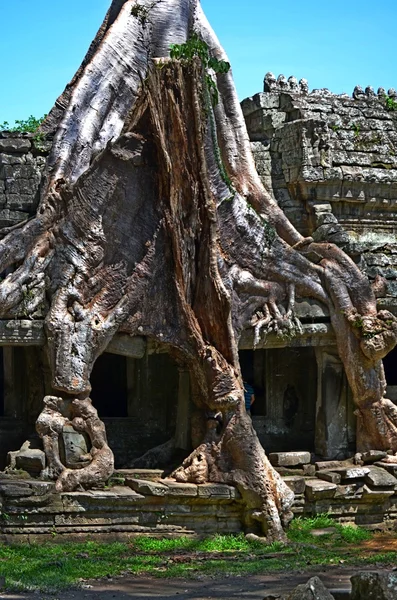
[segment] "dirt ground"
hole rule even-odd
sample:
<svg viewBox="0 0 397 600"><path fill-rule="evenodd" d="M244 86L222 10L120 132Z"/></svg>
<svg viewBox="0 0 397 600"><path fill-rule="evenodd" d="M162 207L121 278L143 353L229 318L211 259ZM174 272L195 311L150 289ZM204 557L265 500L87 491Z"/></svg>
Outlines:
<svg viewBox="0 0 397 600"><path fill-rule="evenodd" d="M291 592L298 584L306 582L311 576L318 575L331 592L338 590L337 598L342 598L350 588L350 577L358 570L351 567L318 567L295 573L280 573L261 575L224 578L218 580L205 577L193 579L161 579L149 577L121 577L93 582L81 590L73 590L55 595L37 594L12 594L0 593L0 598L7 600L37 599L42 600L125 600L132 598L136 600L158 599L169 600L201 600L232 599L263 600L270 596L276 597Z"/></svg>

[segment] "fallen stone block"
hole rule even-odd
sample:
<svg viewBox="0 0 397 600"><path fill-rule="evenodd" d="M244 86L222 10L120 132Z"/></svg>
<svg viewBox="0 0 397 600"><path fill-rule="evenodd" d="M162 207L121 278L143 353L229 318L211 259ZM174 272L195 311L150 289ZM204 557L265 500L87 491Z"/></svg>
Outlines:
<svg viewBox="0 0 397 600"><path fill-rule="evenodd" d="M394 495L394 489L386 488L382 488L370 489L367 485L364 485L363 488L362 502L374 502L378 503L383 502L389 498L390 496Z"/></svg>
<svg viewBox="0 0 397 600"><path fill-rule="evenodd" d="M371 451L364 452L361 456L362 461L366 464L373 463L377 461L379 461L387 456L387 454L385 451L375 450L369 450Z"/></svg>
<svg viewBox="0 0 397 600"><path fill-rule="evenodd" d="M374 466L377 466L384 469L394 476L397 477L397 461L396 459L396 463L387 463L382 461L374 463Z"/></svg>
<svg viewBox="0 0 397 600"><path fill-rule="evenodd" d="M371 466L369 473L366 474L364 478L366 484L367 484L371 487L376 487L389 488L396 489L397 483L397 479L385 469L375 466Z"/></svg>
<svg viewBox="0 0 397 600"><path fill-rule="evenodd" d="M316 476L320 479L333 483L338 484L340 484L341 480L341 476L340 473L335 472L331 471L317 471Z"/></svg>
<svg viewBox="0 0 397 600"><path fill-rule="evenodd" d="M348 467L353 466L353 462L349 459L350 460L339 461L335 460L327 461L319 461L315 462L315 464L316 470L320 471L321 470L334 471L335 469L339 469Z"/></svg>
<svg viewBox="0 0 397 600"><path fill-rule="evenodd" d="M329 482L318 479L306 480L305 495L309 501L313 501L327 499L334 497L337 489L337 485Z"/></svg>
<svg viewBox="0 0 397 600"><path fill-rule="evenodd" d="M15 458L16 469L24 470L33 475L39 475L45 467L46 461L45 453L41 450L37 449L29 449L18 452Z"/></svg>
<svg viewBox="0 0 397 600"><path fill-rule="evenodd" d="M280 467L282 466L278 467L274 467L274 468L282 477L289 476L305 476L305 474L302 468L294 467L289 467L291 468L285 467Z"/></svg>
<svg viewBox="0 0 397 600"><path fill-rule="evenodd" d="M310 464L311 458L310 452L306 451L294 451L292 452L277 452L269 454L269 460L273 466L281 466L288 467L299 466L303 465Z"/></svg>
<svg viewBox="0 0 397 600"><path fill-rule="evenodd" d="M351 596L351 600L363 600L367 599L380 600L396 600L397 596L397 572L384 573L376 572L363 572L352 576L351 579L352 587Z"/></svg>
<svg viewBox="0 0 397 600"><path fill-rule="evenodd" d="M136 492L142 495L157 496L164 496L168 494L169 488L165 485L158 482L154 482L145 480L130 478L125 478L125 484Z"/></svg>
<svg viewBox="0 0 397 600"><path fill-rule="evenodd" d="M314 477L316 474L316 469L314 464L307 464L303 465L303 472L306 477Z"/></svg>
<svg viewBox="0 0 397 600"><path fill-rule="evenodd" d="M341 483L350 483L354 480L364 480L365 475L369 473L370 468L368 467L357 466L351 465L353 466L332 469L332 472L339 474L341 478Z"/></svg>
<svg viewBox="0 0 397 600"><path fill-rule="evenodd" d="M304 584L298 585L292 593L288 596L288 600L334 600L334 598L324 585L321 580L317 577L312 577L308 582Z"/></svg>
<svg viewBox="0 0 397 600"><path fill-rule="evenodd" d="M285 476L287 477L283 477L283 480L286 484L294 493L299 495L304 493L306 484L305 481L304 477L298 476Z"/></svg>
<svg viewBox="0 0 397 600"><path fill-rule="evenodd" d="M345 485L337 485L337 490L334 498L351 498L353 497L357 499L362 497L363 491L363 486L355 484L349 484Z"/></svg>

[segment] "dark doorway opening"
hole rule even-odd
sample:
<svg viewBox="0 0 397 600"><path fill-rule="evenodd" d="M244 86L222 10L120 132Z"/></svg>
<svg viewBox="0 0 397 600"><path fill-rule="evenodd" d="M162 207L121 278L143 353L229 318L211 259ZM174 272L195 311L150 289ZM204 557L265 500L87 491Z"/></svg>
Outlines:
<svg viewBox="0 0 397 600"><path fill-rule="evenodd" d="M0 417L4 416L5 405L4 398L4 361L3 348L0 348Z"/></svg>
<svg viewBox="0 0 397 600"><path fill-rule="evenodd" d="M386 380L388 386L397 386L397 348L394 348L383 360L384 367Z"/></svg>
<svg viewBox="0 0 397 600"><path fill-rule="evenodd" d="M97 360L92 371L91 380L92 389L91 396L94 405L97 410L100 417L128 417L128 401L127 378L126 358L115 354L103 353Z"/></svg>

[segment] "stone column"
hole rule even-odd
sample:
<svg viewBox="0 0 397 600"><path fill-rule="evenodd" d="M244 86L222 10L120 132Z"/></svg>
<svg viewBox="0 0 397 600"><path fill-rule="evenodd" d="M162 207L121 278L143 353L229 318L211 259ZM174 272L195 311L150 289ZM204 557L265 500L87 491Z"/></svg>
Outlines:
<svg viewBox="0 0 397 600"><path fill-rule="evenodd" d="M353 438L353 409L350 389L345 375L344 368L335 348L331 347L317 347L316 356L318 369L316 415L315 448L316 453L327 459L338 459L347 457L352 446Z"/></svg>
<svg viewBox="0 0 397 600"><path fill-rule="evenodd" d="M189 372L183 369L179 369L179 377L178 400L175 435L175 447L185 450L190 450L191 446L190 424L191 406L190 383L190 379Z"/></svg>

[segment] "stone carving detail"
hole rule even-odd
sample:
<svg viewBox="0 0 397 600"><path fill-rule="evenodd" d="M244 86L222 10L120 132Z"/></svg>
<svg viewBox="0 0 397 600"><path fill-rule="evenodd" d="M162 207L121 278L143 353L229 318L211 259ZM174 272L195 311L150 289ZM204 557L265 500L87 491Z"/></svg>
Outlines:
<svg viewBox="0 0 397 600"><path fill-rule="evenodd" d="M299 82L300 89L302 93L307 94L309 93L309 86L308 82L305 78L301 78Z"/></svg>
<svg viewBox="0 0 397 600"><path fill-rule="evenodd" d="M45 396L44 401L44 408L37 420L36 427L38 433L42 439L47 461L46 475L52 479L56 479L56 488L57 492L66 491L72 491L80 487L88 487L107 480L113 472L114 466L113 454L107 443L105 428L90 400L66 399L50 396ZM88 452L87 437L91 445Z"/></svg>
<svg viewBox="0 0 397 600"><path fill-rule="evenodd" d="M282 90L283 89L288 89L289 86L286 77L282 74L280 74L277 80L278 87Z"/></svg>
<svg viewBox="0 0 397 600"><path fill-rule="evenodd" d="M290 91L298 93L307 94L309 93L309 88L307 80L303 78L299 80L294 76L289 76L288 79L282 74L281 74L276 78L272 72L268 72L265 76L264 81L264 92L271 93L273 92Z"/></svg>
<svg viewBox="0 0 397 600"><path fill-rule="evenodd" d="M264 81L264 92L271 92L276 91L277 87L277 81L273 73L272 72L268 72L265 76Z"/></svg>
<svg viewBox="0 0 397 600"><path fill-rule="evenodd" d="M364 97L365 97L365 93L363 89L360 85L356 85L353 91L352 97L355 99L360 99Z"/></svg>

